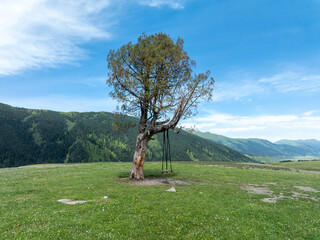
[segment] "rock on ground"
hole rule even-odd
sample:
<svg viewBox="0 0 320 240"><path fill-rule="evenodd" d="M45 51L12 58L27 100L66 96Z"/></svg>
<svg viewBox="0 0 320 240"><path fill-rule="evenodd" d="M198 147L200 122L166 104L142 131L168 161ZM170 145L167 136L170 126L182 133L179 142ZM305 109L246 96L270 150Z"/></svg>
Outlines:
<svg viewBox="0 0 320 240"><path fill-rule="evenodd" d="M78 204L82 204L86 202L88 202L83 200L74 201L70 199L60 199L57 201L65 204L73 205Z"/></svg>
<svg viewBox="0 0 320 240"><path fill-rule="evenodd" d="M176 192L176 189L173 187L171 188L165 191L172 192Z"/></svg>

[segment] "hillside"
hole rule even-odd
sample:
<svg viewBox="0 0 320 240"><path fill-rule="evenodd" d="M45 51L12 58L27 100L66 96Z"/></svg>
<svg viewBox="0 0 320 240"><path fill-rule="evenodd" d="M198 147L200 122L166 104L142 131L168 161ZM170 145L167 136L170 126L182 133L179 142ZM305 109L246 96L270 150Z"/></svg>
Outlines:
<svg viewBox="0 0 320 240"><path fill-rule="evenodd" d="M307 140L282 140L275 142L275 144L280 145L287 145L301 149L303 149L311 155L314 156L320 156L320 141L313 139L309 139Z"/></svg>
<svg viewBox="0 0 320 240"><path fill-rule="evenodd" d="M276 160L290 159L307 158L314 158L320 156L320 141L314 140L299 140L295 141L283 140L273 143L267 140L262 139L250 138L246 139L238 138L230 138L220 135L214 134L207 132L195 132L194 134L201 137L218 143L229 147L235 150L251 155L264 156L268 156Z"/></svg>
<svg viewBox="0 0 320 240"><path fill-rule="evenodd" d="M93 112L80 113L74 112L67 113L42 110L35 110L12 107L4 104L0 104L0 167L12 167L30 164L49 163L114 161L131 162L133 157L137 128L132 128L126 133L113 130L114 116L112 113L102 112L97 113ZM170 133L171 149L172 161L234 161L246 162L253 161L240 153L224 146L193 135L183 131L178 134ZM149 148L146 155L146 161L161 161L162 155L162 135L157 135L149 144ZM124 121L137 122L135 118L128 117Z"/></svg>

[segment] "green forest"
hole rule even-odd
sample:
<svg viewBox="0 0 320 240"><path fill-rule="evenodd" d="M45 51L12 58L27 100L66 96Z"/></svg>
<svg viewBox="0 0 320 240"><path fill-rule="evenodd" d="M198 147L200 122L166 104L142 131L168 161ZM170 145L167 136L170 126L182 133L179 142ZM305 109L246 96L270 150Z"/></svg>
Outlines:
<svg viewBox="0 0 320 240"><path fill-rule="evenodd" d="M117 131L113 129L115 114L104 112L87 112L83 113L73 112L59 112L44 110L36 110L12 107L4 104L0 104L0 167L13 167L32 164L51 163L109 162L131 162L133 157L137 131L134 126L126 131ZM182 131L178 134L171 131L169 135L170 137L172 161L225 161L252 162L253 160L240 153L220 144L201 138L185 131ZM146 161L162 161L162 134L158 134L149 143L149 147L146 154ZM138 119L131 117L124 117L121 121L135 124Z"/></svg>

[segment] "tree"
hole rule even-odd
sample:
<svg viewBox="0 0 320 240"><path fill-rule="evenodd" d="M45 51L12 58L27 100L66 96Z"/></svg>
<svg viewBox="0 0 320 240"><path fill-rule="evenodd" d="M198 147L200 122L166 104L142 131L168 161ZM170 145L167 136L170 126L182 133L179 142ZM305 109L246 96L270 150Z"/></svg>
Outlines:
<svg viewBox="0 0 320 240"><path fill-rule="evenodd" d="M107 59L109 72L107 82L113 89L110 95L121 103L121 112L125 114L132 115L139 117L138 131L135 150L130 178L135 179L144 179L144 167L145 155L149 141L153 135L171 129L175 129L182 118L188 118L194 114L200 99L208 100L211 99L214 84L214 80L210 75L210 71L198 74L192 73L196 63L189 58L183 47L184 41L179 37L175 43L166 33L158 33L150 36L143 34L138 38L138 42L135 45L130 42L117 50L110 50Z"/></svg>

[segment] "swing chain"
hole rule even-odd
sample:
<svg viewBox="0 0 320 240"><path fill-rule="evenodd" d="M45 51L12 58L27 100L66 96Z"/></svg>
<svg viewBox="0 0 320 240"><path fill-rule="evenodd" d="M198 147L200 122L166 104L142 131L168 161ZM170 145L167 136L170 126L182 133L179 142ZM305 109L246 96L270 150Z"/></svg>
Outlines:
<svg viewBox="0 0 320 240"><path fill-rule="evenodd" d="M171 158L170 140L169 139L169 129L168 129L163 132L163 151L162 168L162 173L164 173L173 172ZM168 169L168 164L169 166L170 164L170 169ZM165 170L164 167L164 161L165 163ZM169 161L169 164L168 163Z"/></svg>

